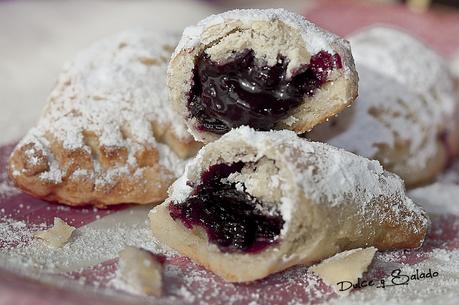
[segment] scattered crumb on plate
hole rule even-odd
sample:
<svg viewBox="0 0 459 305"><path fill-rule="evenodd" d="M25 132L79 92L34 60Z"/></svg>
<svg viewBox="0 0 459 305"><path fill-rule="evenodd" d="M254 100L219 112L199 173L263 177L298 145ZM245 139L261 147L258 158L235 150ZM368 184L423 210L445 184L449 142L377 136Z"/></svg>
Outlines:
<svg viewBox="0 0 459 305"><path fill-rule="evenodd" d="M377 250L375 247L363 248L365 249L359 248L339 253L332 257L327 259L316 265L312 266L309 270L319 276L327 284L333 287L336 292L342 294L348 294L353 288L345 289L351 284L342 285L344 290L345 291L340 290L341 286L337 283L344 281L354 284L358 282L358 279L362 277L363 273L367 271L368 266L370 265Z"/></svg>
<svg viewBox="0 0 459 305"><path fill-rule="evenodd" d="M132 294L161 297L162 292L162 279L163 267L157 256L146 250L130 246L129 246L122 250L119 254L118 270L115 277L111 283L114 288L132 293Z"/></svg>
<svg viewBox="0 0 459 305"><path fill-rule="evenodd" d="M56 248L60 248L64 246L69 240L75 228L69 225L60 218L54 217L54 223L53 227L43 231L35 232L34 236L43 240L50 246Z"/></svg>

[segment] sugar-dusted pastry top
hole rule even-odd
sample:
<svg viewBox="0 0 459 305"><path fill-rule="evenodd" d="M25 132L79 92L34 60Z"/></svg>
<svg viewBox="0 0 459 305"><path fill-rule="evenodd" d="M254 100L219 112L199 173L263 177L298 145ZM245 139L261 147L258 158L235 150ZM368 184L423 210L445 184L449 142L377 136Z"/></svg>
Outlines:
<svg viewBox="0 0 459 305"><path fill-rule="evenodd" d="M29 175L27 168L33 167L44 160L43 167L38 174L38 181L51 184L66 183L69 179L82 180L92 180L96 191L115 184L120 185L117 180L127 180L146 179L144 169L160 165L155 169L158 181L172 179L182 173L185 162L181 157L185 158L191 155L190 146L196 148L196 144L187 132L183 121L170 107L165 86L165 79L168 60L178 40L177 36L169 33L137 29L120 33L96 42L89 48L79 53L73 61L66 64L50 96L42 116L35 127L31 129L18 145L16 151L21 150L21 161L11 163L11 172L13 176ZM91 158L89 166L83 159ZM120 192L130 191L130 186ZM19 163L26 164L22 168Z"/></svg>
<svg viewBox="0 0 459 305"><path fill-rule="evenodd" d="M280 205L280 210L286 224L281 232L286 233L292 215L295 192L299 188L306 198L317 204L325 204L334 207L342 205L357 205L362 213L373 204L381 200L388 200L398 204L391 205L391 211L377 217L390 217L394 215L398 218L408 222L412 221L414 215L421 216L424 212L406 196L403 181L397 176L384 170L378 161L373 161L323 143L311 142L303 138L298 137L293 131L282 131L258 132L248 127L241 127L231 131L223 136L217 143L211 143L202 148L194 160L187 165L184 175L175 182L169 190L169 198L165 201L179 203L184 201L193 193L193 186L199 183L202 173L206 171L208 167L216 163L249 162L257 162L263 158L267 158L276 161L276 166L281 169L278 175L271 175L271 180L279 182L272 185L281 188ZM230 159L236 155L236 159Z"/></svg>
<svg viewBox="0 0 459 305"><path fill-rule="evenodd" d="M313 140L322 141L366 157L377 159L389 170L398 173L409 185L427 180L445 165L444 146L450 139L456 137L457 131L454 125L457 103L454 97L452 79L443 59L414 38L406 33L391 28L375 27L356 34L350 37L357 70L360 76L359 87L359 97L354 105L326 124L317 127L310 135ZM451 143L446 145L456 146Z"/></svg>
<svg viewBox="0 0 459 305"><path fill-rule="evenodd" d="M151 123L154 122L164 128L172 128L177 136L185 141L191 141L191 136L187 133L185 125L179 116L175 114L169 106L165 86L165 68L177 40L177 36L139 29L124 32L98 42L82 52L70 63L66 64L49 99L48 105L38 123L21 142L20 146L33 142L45 146L48 141L43 134L50 133L62 144L64 149L90 149L84 139L84 132L93 132L97 137L100 145L127 149L129 153L127 165L135 165L135 153L145 145L150 145L160 150L160 161L179 175L184 163L165 145L158 143L153 134ZM57 168L51 172L42 174L42 178L58 181L62 175ZM124 171L122 167L112 169L114 175L118 171Z"/></svg>
<svg viewBox="0 0 459 305"><path fill-rule="evenodd" d="M380 125L381 134L376 138L371 132L367 132L367 136L350 143L362 142L373 146L364 149L360 149L356 152L366 156L371 156L374 152L377 142L385 143L393 147L399 137L403 141L410 141L410 158L406 161L410 164L419 166L426 163L428 158L433 156L436 151L436 140L441 132L447 130L453 119L453 114L456 108L451 77L445 62L440 56L410 35L398 30L382 27L376 27L349 37L353 47L353 53L358 71L363 70L366 77L361 77L361 91L360 98L366 101L355 105L363 104L367 107L366 115L358 116L360 120L355 120L353 129L357 130L369 125L365 120L372 120L374 125ZM380 117L373 114L378 107L382 108ZM377 84L382 80L385 87ZM377 75L368 70L377 71ZM342 139L342 143L350 139Z"/></svg>
<svg viewBox="0 0 459 305"><path fill-rule="evenodd" d="M405 85L410 89L419 92L423 92L435 89L439 91L448 90L448 82L441 82L450 78L450 75L446 72L448 69L444 60L434 51L413 36L399 29L383 26L375 26L356 33L348 37L351 44L354 58L359 64L376 69L382 74L394 79ZM445 106L438 111L453 110L453 104L449 101L437 101Z"/></svg>
<svg viewBox="0 0 459 305"><path fill-rule="evenodd" d="M201 41L201 36L205 29L232 20L237 20L243 23L250 23L258 21L266 21L279 20L299 31L310 53L314 54L324 50L332 53L335 52L330 46L336 42L348 44L345 40L336 35L325 31L316 25L306 20L302 16L283 9L236 9L216 15L212 15L202 20L196 25L185 28L182 38L177 47L173 56L176 56L181 50L196 47Z"/></svg>
<svg viewBox="0 0 459 305"><path fill-rule="evenodd" d="M359 88L359 98L354 105L329 122L314 129L309 136L314 140L323 141L335 146L344 148L357 154L374 159L384 146L394 149L399 142L405 143L409 142L408 149L409 158L404 158L407 165L416 166L423 166L429 158L435 155L437 148L437 138L439 131L438 127L431 123L435 120L426 109L425 98L409 90L403 85L379 73L378 71L357 63L357 69L360 77Z"/></svg>

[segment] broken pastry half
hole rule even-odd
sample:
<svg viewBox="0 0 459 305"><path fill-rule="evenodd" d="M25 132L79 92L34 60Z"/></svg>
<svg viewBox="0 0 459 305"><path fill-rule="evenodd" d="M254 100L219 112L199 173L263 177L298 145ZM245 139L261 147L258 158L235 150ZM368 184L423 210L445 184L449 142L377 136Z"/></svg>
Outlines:
<svg viewBox="0 0 459 305"><path fill-rule="evenodd" d="M102 206L123 203L148 203L157 202L166 198L168 186L182 173L186 159L194 154L200 146L187 132L182 118L175 114L169 106L165 84L165 78L168 59L179 38L167 34L142 30L134 30L121 33L98 42L80 53L70 64L66 65L51 94L43 114L36 127L32 128L16 147L9 160L9 176L21 189L39 198L75 206L87 204Z"/></svg>
<svg viewBox="0 0 459 305"><path fill-rule="evenodd" d="M168 84L171 100L178 113L182 114L195 139L208 143L216 139L233 128L244 125L259 130L288 129L299 133L303 133L341 111L356 99L358 78L354 65L349 43L343 39L325 31L300 16L282 9L272 9L262 10L250 9L229 11L218 15L213 15L184 30L182 38L173 55L168 68Z"/></svg>
<svg viewBox="0 0 459 305"><path fill-rule="evenodd" d="M229 132L216 141L205 146L188 165L184 174L170 187L168 199L149 213L153 233L156 238L202 265L228 281L241 282L255 280L297 264L310 265L344 250L373 246L381 250L420 247L425 237L430 223L423 210L414 204L405 194L403 183L399 177L384 170L377 161L372 161L322 143L309 142L290 131L260 132L247 127L240 127Z"/></svg>
<svg viewBox="0 0 459 305"><path fill-rule="evenodd" d="M379 160L386 169L399 175L409 188L431 181L445 168L450 158L458 153L459 147L458 100L454 95L453 82L449 69L440 56L406 33L391 28L375 27L356 34L350 38L357 69L360 77L359 88L359 97L352 107L344 111L337 117L317 127L308 135L309 139L328 143L371 159Z"/></svg>

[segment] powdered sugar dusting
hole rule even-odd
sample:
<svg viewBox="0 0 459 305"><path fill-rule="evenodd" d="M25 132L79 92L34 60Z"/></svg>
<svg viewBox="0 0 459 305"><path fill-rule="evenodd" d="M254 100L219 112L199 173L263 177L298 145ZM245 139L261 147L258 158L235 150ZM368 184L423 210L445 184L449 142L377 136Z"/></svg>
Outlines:
<svg viewBox="0 0 459 305"><path fill-rule="evenodd" d="M183 174L186 165L189 160L183 159L182 159L176 155L168 145L160 143L158 143L157 146L157 151L158 149L160 160L159 158L159 163L171 171L177 177Z"/></svg>
<svg viewBox="0 0 459 305"><path fill-rule="evenodd" d="M52 290L65 284L73 291L81 291L82 299L90 290L96 291L98 296L111 297L115 304L129 297L125 303L132 302L178 304L229 304L238 305L321 304L329 302L343 304L371 304L419 302L445 295L455 301L458 273L455 265L458 261L457 240L458 219L447 215L442 218L433 218L433 228L422 248L417 250L385 252L377 255L367 277L379 279L386 276L395 268L399 266L412 273L415 269L439 271L441 275L433 280L417 281L405 286L392 287L375 291L370 288L355 290L350 296L333 301L336 297L331 288L325 284L305 267L298 266L253 283L243 284L226 283L213 274L158 244L152 239L150 230L145 222L146 214L150 207L135 207L99 220L78 230L71 242L74 246L66 245L61 252L45 246L39 241L33 239L33 232L47 229L45 224L34 225L20 220L14 220L8 217L0 217L0 268L8 268L47 283ZM117 257L117 251L127 245L133 245L146 248L155 253L162 253L167 256L165 265L164 280L165 291L163 298L139 298L110 290L107 285L117 272L117 262L109 258Z"/></svg>
<svg viewBox="0 0 459 305"><path fill-rule="evenodd" d="M239 9L229 11L216 15L212 15L201 21L195 26L190 26L186 28L173 56L182 50L195 47L200 41L201 35L206 28L232 20L238 20L247 23L258 21L263 21L280 20L299 31L307 47L311 54L315 54L325 49L334 55L335 52L330 45L334 43L344 43L345 41L337 36L327 32L307 20L301 16L283 9Z"/></svg>
<svg viewBox="0 0 459 305"><path fill-rule="evenodd" d="M407 151L402 163L414 168L424 167L427 161L438 154L438 138L441 133L451 128L455 106L452 82L444 62L438 55L407 34L391 28L375 27L350 37L357 69L360 76L359 89L359 98L353 107L340 114L338 118L313 130L311 137L348 150L369 158L376 158L385 149L395 150L400 144L407 145ZM379 159L384 163L393 161Z"/></svg>
<svg viewBox="0 0 459 305"><path fill-rule="evenodd" d="M0 222L0 263L14 269L26 267L44 272L63 272L76 271L82 268L86 268L116 257L119 251L127 245L141 247L159 253L174 255L172 251L158 244L151 235L150 229L146 221L148 207L139 207L107 216L97 221L76 230L71 240L60 249L51 248L38 239L34 238L34 233L47 228L43 223L37 226L29 225L22 221L15 221L6 217L2 218Z"/></svg>
<svg viewBox="0 0 459 305"><path fill-rule="evenodd" d="M167 62L178 38L170 34L137 29L120 33L100 41L78 54L74 61L66 65L50 97L45 111L36 128L32 129L18 147L31 143L45 152L50 164L49 170L40 174L41 179L56 183L61 183L64 169L60 168L51 148L52 142L56 141L68 151L82 150L91 154L92 150L88 143L88 136L95 136L97 141L96 145L119 149L126 149L128 153L126 162L112 167L105 174L100 164L94 164L99 185L111 181L111 177L130 174L137 166L136 154L143 149L150 148L159 150L159 162L176 175L182 173L184 163L169 147L156 141L152 129L152 124L159 126L160 130L172 129L177 138L186 141L192 141L183 121L170 107L167 95L165 81ZM36 154L32 151L24 153L30 164L37 163ZM79 171L78 175L82 176L85 171Z"/></svg>
<svg viewBox="0 0 459 305"><path fill-rule="evenodd" d="M340 298L332 299L324 304L356 305L363 304L377 305L382 304L425 304L441 300L442 304L455 304L457 301L457 287L459 284L458 264L459 260L459 250L454 250L450 251L442 249L436 249L431 253L427 259L422 262L413 265L407 264L399 264L395 263L391 253L382 254L374 265L373 270L383 270L389 273L396 268L400 268L403 275L411 275L416 274L416 270L420 272L437 272L439 273L439 277L432 279L410 280L407 285L401 285L394 287L388 287L385 289L372 287L368 287L356 291L345 298ZM388 283L390 283L390 276L387 276ZM369 278L373 278L371 274Z"/></svg>
<svg viewBox="0 0 459 305"><path fill-rule="evenodd" d="M405 252L403 251L385 252L377 254L369 272L365 277L378 279L387 277L394 268L401 267L404 272L414 273L416 269L427 271L429 268L440 273L440 277L430 280L412 282L407 286L389 287L385 289L374 290L370 287L356 290L347 297L338 299L330 287L326 285L305 267L299 266L271 276L261 281L245 284L238 284L226 283L211 273L192 263L188 259L167 254L164 275L164 296L160 299L135 299L144 302L164 302L168 304L236 304L329 304L381 304L385 302L395 302L404 304L410 300L419 302L442 295L454 296L459 276L456 266L459 254L458 250L449 250L438 248L431 251L428 250L434 241L430 241L423 249ZM75 273L65 273L69 278L77 280L71 284L74 288L90 289L91 285L98 288L99 293L107 294L105 283L111 280L116 272L116 265L111 260ZM0 233L12 232L10 245L13 242L20 243L23 248L28 235L30 238L32 234L27 232L31 227L24 222L7 220L12 229L5 230L5 219L1 220ZM23 260L21 267L31 276L40 274L43 281L46 273L37 273L31 266L27 260ZM57 275L51 283L61 282L65 279ZM119 300L123 295L107 292ZM107 243L103 243L100 252L106 251ZM407 263L411 256L415 256L415 262ZM63 257L55 255L55 261L59 262ZM434 228L433 237L438 233L439 228ZM44 229L42 225L32 230ZM102 229L102 236L107 236ZM437 247L445 246L438 243ZM6 262L0 258L0 263ZM56 273L60 269L54 268ZM139 213L132 216L138 217ZM0 257L5 257L3 252Z"/></svg>
<svg viewBox="0 0 459 305"><path fill-rule="evenodd" d="M186 172L170 189L170 198L166 201L180 202L187 198L193 189L186 183L190 173L199 169L203 160L215 146L226 145L241 145L241 142L249 147L254 148L257 160L266 155L269 151L274 149L279 153L278 159L284 161L281 165L291 172L296 184L300 186L306 197L315 203L332 205L354 204L359 206L362 211L370 208L373 203L384 199L394 203L391 207L391 211L378 216L383 218L392 215L396 215L407 222L412 222L415 218L419 218L426 222L422 209L415 205L412 200L405 195L404 183L399 177L384 170L378 161L372 161L337 148L322 143L310 142L297 136L293 131L282 131L258 132L248 127L240 127L227 133L219 140L204 147L193 161L188 164ZM292 211L292 201L283 197L281 211L285 213L287 227L289 216ZM251 156L244 156L245 160ZM405 213L408 209L409 213Z"/></svg>
<svg viewBox="0 0 459 305"><path fill-rule="evenodd" d="M443 81L448 79L448 69L444 60L437 54L417 39L401 30L388 27L373 27L354 34L348 38L352 45L354 58L362 65L376 69L381 73L407 86L408 88L417 92L428 93L429 90L437 89L439 91L444 87L448 88L450 81ZM438 111L453 110L455 105L450 100L445 100L439 99L437 102L443 107Z"/></svg>

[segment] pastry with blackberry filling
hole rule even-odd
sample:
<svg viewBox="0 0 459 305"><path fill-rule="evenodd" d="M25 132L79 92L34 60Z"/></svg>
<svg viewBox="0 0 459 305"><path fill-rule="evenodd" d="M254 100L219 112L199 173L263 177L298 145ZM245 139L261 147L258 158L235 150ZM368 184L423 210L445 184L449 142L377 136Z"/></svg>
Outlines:
<svg viewBox="0 0 459 305"><path fill-rule="evenodd" d="M297 264L311 265L344 250L373 246L381 250L421 247L430 223L425 213L406 196L403 183L399 177L383 170L378 161L372 161L322 143L311 142L299 137L293 131L256 131L246 126L232 130L213 143L207 144L187 166L185 173L169 188L169 198L163 203L155 207L149 214L153 235L160 240L228 281L242 282L255 280Z"/></svg>
<svg viewBox="0 0 459 305"><path fill-rule="evenodd" d="M177 112L182 115L195 139L207 143L216 139L233 128L244 125L259 130L288 129L300 134L305 132L339 112L352 103L356 97L358 77L354 65L349 43L343 39L320 28L300 16L282 9L271 9L263 10L250 9L230 11L204 19L196 25L186 28L169 64L167 81L171 100Z"/></svg>

